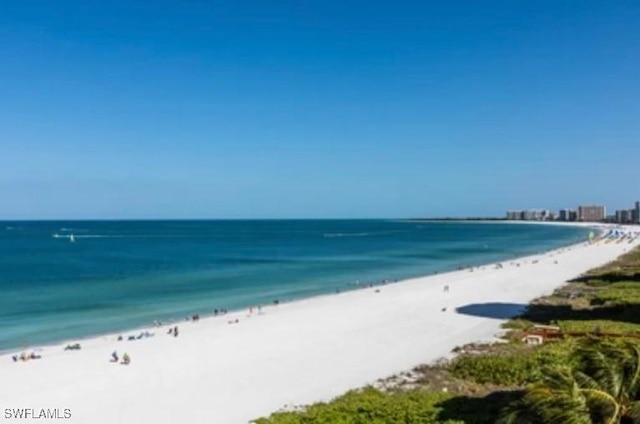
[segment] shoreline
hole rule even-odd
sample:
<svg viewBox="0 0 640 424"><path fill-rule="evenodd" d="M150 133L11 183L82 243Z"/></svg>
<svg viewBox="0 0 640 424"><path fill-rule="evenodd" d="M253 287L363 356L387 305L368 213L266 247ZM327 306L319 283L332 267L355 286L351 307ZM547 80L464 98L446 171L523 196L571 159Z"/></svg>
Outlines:
<svg viewBox="0 0 640 424"><path fill-rule="evenodd" d="M431 272L400 279L380 279L373 283L365 281L360 285L353 283L339 286L334 289L300 297L284 298L278 300L280 304L285 304L330 296L334 296L337 293L341 294L389 284L397 284L412 280L451 273L466 269L494 265L495 259L487 262L481 262L477 264L461 263L454 265L445 265L441 268ZM23 351L39 351L44 349L55 348L69 344L82 343L95 339L113 336L126 333L149 331L158 328L150 322L146 322L111 330L99 331L88 334L40 343L36 342L14 347L0 348L0 358L5 355L19 353ZM523 225L531 224L536 225L558 225L582 228L584 229L591 228L598 231L602 234L608 229L614 227L609 224L574 222L569 223L561 222L511 221L476 221L468 220L464 223L475 224L502 224L509 223ZM558 250L582 243L576 240L567 240L566 243L548 250L541 250L521 256L517 253L505 258L500 262L511 261ZM230 309L227 314L214 315L213 309L203 312L196 312L201 319L217 318L236 313L241 313L253 305L247 305L239 308ZM180 317L174 316L158 317L158 321L162 321L162 328L186 323L184 315ZM266 308L272 307L274 303L270 302L259 306ZM252 306L257 307L258 303Z"/></svg>
<svg viewBox="0 0 640 424"><path fill-rule="evenodd" d="M562 285L569 279L611 260L640 243L637 238L631 243L581 243L542 253L504 261L502 268L492 264L357 290L314 297L264 308L261 314L248 315L246 311L231 312L223 317L202 318L199 322L179 322L180 337L166 335L167 326L146 329L157 333L151 338L118 342L113 335L86 339L80 351L64 352L62 343L41 349L42 359L14 363L8 354L0 355L0 372L7 383L0 388L3 407L25 406L71 408L71 422L111 423L147 421L170 423L179 420L196 423L242 423L267 415L287 405L307 404L330 399L347 391L451 354L453 347L471 342L492 340L504 320L494 315L506 315L526 306L532 300ZM109 355L115 349L119 354L130 353L133 362L128 367L109 363ZM485 310L496 305L507 307L508 311ZM444 286L451 286L450 292L442 290Z"/></svg>

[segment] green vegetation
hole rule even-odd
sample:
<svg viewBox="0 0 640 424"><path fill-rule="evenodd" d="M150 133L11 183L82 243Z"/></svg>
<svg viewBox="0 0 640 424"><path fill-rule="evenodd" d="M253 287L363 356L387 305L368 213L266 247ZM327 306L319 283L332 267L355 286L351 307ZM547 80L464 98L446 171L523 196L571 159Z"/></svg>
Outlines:
<svg viewBox="0 0 640 424"><path fill-rule="evenodd" d="M517 338L520 334L535 324L551 324L560 326L566 336L581 336L585 333L599 334L605 336L640 336L640 249L636 249L617 260L600 268L591 271L557 291L552 295L534 301L519 320L513 320L507 327L516 331L511 336Z"/></svg>
<svg viewBox="0 0 640 424"><path fill-rule="evenodd" d="M595 294L593 301L594 304L610 305L625 305L640 304L640 283L634 282L620 282L618 283L612 283L605 286Z"/></svg>
<svg viewBox="0 0 640 424"><path fill-rule="evenodd" d="M613 424L640 423L640 248L607 265L589 272L549 296L534 301L522 316L507 323L504 327L509 330L505 343L485 345L471 345L456 349L458 357L446 363L418 367L410 373L386 380L383 389L368 388L350 392L330 402L316 404L299 410L275 413L269 417L257 420L256 424L390 424L403 423L526 424L540 423L597 424ZM538 346L524 345L520 340L537 324L559 326L561 339Z"/></svg>
<svg viewBox="0 0 640 424"><path fill-rule="evenodd" d="M561 342L544 345L539 348L533 348L523 345L506 345L511 349L494 349L491 354L477 355L463 355L453 360L449 367L452 374L456 377L482 384L490 384L499 386L518 387L541 381L543 377L543 369L552 364L560 364L569 365L571 358L568 354L572 349L573 341L569 339Z"/></svg>
<svg viewBox="0 0 640 424"><path fill-rule="evenodd" d="M589 320L585 321L575 320L563 320L558 322L559 325L563 332L572 333L590 333L592 334L623 335L629 336L636 335L640 336L640 325L632 323L611 321L609 320Z"/></svg>
<svg viewBox="0 0 640 424"><path fill-rule="evenodd" d="M283 412L275 413L271 417L258 419L255 424L304 424L308 423L321 424L379 424L390 423L433 424L437 423L450 424L460 424L464 422L451 420L439 421L438 416L442 409L436 405L450 398L450 395L439 393L430 393L417 390L387 394L373 388L369 387L362 390L351 391L329 403L319 403L311 406L303 412Z"/></svg>
<svg viewBox="0 0 640 424"><path fill-rule="evenodd" d="M588 272L580 279L595 280L599 279L604 280L611 281L613 277L619 281L623 280L630 281L638 281L638 277L640 277L640 249L635 249L624 255L615 261L598 268L593 269Z"/></svg>
<svg viewBox="0 0 640 424"><path fill-rule="evenodd" d="M505 410L501 420L503 424L568 423L584 424L597 423L617 424L626 423L640 423L640 352L637 343L614 343L598 340L583 339L578 349L574 352L577 362L573 367L565 366L556 366L545 369L543 381L528 388L522 398L511 403Z"/></svg>

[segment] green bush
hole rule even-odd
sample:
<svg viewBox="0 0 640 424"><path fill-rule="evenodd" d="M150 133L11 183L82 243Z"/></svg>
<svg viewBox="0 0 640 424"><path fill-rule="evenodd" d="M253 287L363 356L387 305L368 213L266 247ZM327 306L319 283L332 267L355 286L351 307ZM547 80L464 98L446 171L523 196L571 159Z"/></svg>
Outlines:
<svg viewBox="0 0 640 424"><path fill-rule="evenodd" d="M558 322L559 325L564 332L575 333L599 333L609 334L632 335L640 334L640 324L637 324L620 321L596 320L589 320L585 321L577 320L564 320Z"/></svg>
<svg viewBox="0 0 640 424"><path fill-rule="evenodd" d="M520 387L532 383L540 381L543 376L543 369L551 365L567 363L570 359L569 355L573 342L569 340L551 343L534 349L524 348L517 351L478 355L465 355L455 359L450 366L450 370L455 377L476 382L482 384L489 384L512 387L516 386Z"/></svg>
<svg viewBox="0 0 640 424"><path fill-rule="evenodd" d="M541 377L538 364L533 356L518 354L512 355L490 355L468 356L461 357L452 364L451 371L456 377L467 380L471 380L481 384L494 384L504 386L521 386L534 381L538 381Z"/></svg>
<svg viewBox="0 0 640 424"><path fill-rule="evenodd" d="M505 329L518 330L526 330L532 327L534 325L531 321L520 318L514 318L502 324L501 327Z"/></svg>
<svg viewBox="0 0 640 424"><path fill-rule="evenodd" d="M636 283L622 282L624 283L617 283L611 284L606 288L601 290L596 293L593 302L595 304L621 305L640 304L640 284Z"/></svg>
<svg viewBox="0 0 640 424"><path fill-rule="evenodd" d="M452 397L447 394L415 390L393 393L385 393L371 387L350 392L328 403L319 403L309 406L304 411L278 412L267 418L261 418L255 421L256 424L457 424L462 422L449 420L445 421L439 421L438 416L442 409L436 404Z"/></svg>

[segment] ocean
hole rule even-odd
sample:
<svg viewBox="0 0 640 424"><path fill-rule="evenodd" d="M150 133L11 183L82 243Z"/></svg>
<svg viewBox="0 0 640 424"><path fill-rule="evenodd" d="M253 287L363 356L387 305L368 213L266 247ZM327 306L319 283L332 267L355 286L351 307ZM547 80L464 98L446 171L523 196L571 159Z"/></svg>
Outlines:
<svg viewBox="0 0 640 424"><path fill-rule="evenodd" d="M183 221L5 221L0 223L0 351L69 340L148 325L155 321L179 320L194 314L207 315L218 309L234 310L353 289L387 280L392 281L494 262L544 251L585 240L589 231L585 228L523 224L381 220L187 220Z"/></svg>

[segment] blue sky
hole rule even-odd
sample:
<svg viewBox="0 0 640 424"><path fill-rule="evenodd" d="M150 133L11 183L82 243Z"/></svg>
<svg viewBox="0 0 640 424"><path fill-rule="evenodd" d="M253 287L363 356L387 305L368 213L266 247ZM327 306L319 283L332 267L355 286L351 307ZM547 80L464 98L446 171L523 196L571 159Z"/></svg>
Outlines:
<svg viewBox="0 0 640 424"><path fill-rule="evenodd" d="M344 0L304 1L37 1L21 0L0 3L0 219L75 218L185 218L386 217L502 215L506 209L540 207L555 209L587 203L605 203L609 209L628 207L640 197L637 181L640 165L640 4L636 1L358 1Z"/></svg>

